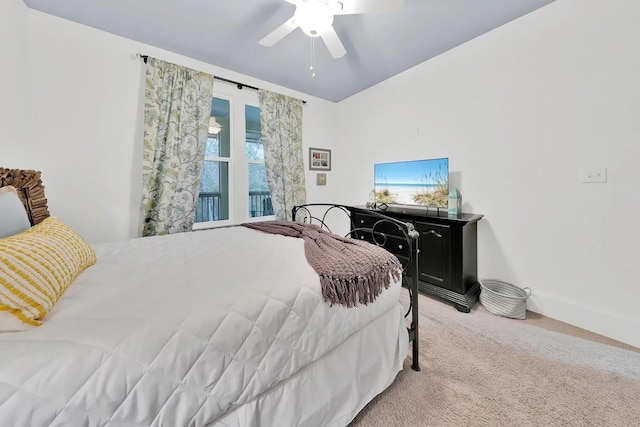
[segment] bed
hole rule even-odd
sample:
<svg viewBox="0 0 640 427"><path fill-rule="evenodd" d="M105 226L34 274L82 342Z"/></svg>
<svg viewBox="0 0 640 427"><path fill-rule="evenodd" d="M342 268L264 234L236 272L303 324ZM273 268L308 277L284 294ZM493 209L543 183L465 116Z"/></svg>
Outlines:
<svg viewBox="0 0 640 427"><path fill-rule="evenodd" d="M77 276L39 326L22 332L0 333L0 419L5 426L255 426L263 425L346 426L370 400L391 384L406 358L410 340L417 336L417 313L408 331L405 320L407 308L398 303L403 280L395 280L370 303L349 307L325 302L317 273L306 260L303 239L270 234L242 226L215 229L92 245L98 261ZM316 219L307 206L295 208L294 214L307 222ZM380 221L399 227L407 226L380 215ZM419 370L416 342L412 367ZM412 230L406 229L408 241L414 240ZM372 234L382 239L384 234L372 229ZM336 204L326 208L348 210Z"/></svg>

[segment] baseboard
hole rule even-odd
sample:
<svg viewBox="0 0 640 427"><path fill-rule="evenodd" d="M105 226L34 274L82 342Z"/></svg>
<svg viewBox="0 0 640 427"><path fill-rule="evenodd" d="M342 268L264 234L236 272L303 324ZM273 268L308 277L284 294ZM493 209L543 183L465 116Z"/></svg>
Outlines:
<svg viewBox="0 0 640 427"><path fill-rule="evenodd" d="M640 319L633 319L621 316L593 307L580 304L550 295L535 293L530 296L527 301L527 309L531 311L607 337L636 347L640 348Z"/></svg>

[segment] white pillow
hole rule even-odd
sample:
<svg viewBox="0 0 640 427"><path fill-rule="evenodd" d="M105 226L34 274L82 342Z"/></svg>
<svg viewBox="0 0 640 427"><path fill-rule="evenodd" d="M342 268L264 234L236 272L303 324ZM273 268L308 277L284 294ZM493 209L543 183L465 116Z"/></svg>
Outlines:
<svg viewBox="0 0 640 427"><path fill-rule="evenodd" d="M0 238L9 237L29 229L31 226L26 210L19 197L15 188L10 186L0 188Z"/></svg>

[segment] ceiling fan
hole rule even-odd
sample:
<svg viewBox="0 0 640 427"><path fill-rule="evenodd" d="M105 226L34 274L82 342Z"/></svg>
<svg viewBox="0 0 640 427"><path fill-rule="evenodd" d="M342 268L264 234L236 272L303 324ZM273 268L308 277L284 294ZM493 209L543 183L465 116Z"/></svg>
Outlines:
<svg viewBox="0 0 640 427"><path fill-rule="evenodd" d="M259 43L264 46L271 47L297 28L300 27L305 34L313 38L320 36L334 59L340 58L347 53L332 24L335 15L343 15L387 12L397 10L402 6L404 0L284 0L296 6L295 12L293 16L262 39Z"/></svg>

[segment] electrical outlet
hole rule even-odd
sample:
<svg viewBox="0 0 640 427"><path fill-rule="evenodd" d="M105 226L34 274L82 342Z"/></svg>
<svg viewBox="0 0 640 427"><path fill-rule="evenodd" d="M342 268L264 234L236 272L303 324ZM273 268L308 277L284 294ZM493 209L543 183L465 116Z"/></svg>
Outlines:
<svg viewBox="0 0 640 427"><path fill-rule="evenodd" d="M581 183L607 183L607 173L606 168L590 168L588 169L583 169L581 172Z"/></svg>

